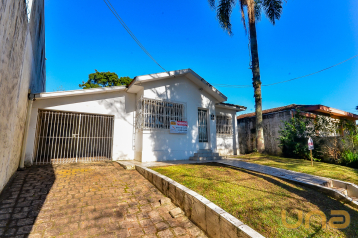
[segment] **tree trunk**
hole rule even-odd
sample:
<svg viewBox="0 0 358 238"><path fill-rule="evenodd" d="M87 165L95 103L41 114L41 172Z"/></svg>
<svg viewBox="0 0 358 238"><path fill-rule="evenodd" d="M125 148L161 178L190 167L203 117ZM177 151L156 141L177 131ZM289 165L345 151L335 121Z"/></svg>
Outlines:
<svg viewBox="0 0 358 238"><path fill-rule="evenodd" d="M256 31L255 21L255 17L254 0L248 0L249 27L250 42L251 50L252 64L253 82L255 102L256 122L256 147L258 152L262 153L265 149L263 132L262 111L262 101L261 88L260 71L259 64L258 49Z"/></svg>

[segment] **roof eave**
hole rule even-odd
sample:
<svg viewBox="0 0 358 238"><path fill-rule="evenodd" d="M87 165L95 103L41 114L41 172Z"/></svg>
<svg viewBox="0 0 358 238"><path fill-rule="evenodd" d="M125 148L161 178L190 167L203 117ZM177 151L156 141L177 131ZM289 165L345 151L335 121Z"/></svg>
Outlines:
<svg viewBox="0 0 358 238"><path fill-rule="evenodd" d="M244 111L248 108L247 107L236 105L227 105L219 103L215 105L217 106L216 107L224 109L233 110L237 111L236 112Z"/></svg>
<svg viewBox="0 0 358 238"><path fill-rule="evenodd" d="M56 92L50 92L44 93L34 94L34 99L39 100L54 98L67 97L72 96L91 95L93 94L108 93L127 90L125 86L114 86L112 87L95 88L89 89L83 89L66 91Z"/></svg>

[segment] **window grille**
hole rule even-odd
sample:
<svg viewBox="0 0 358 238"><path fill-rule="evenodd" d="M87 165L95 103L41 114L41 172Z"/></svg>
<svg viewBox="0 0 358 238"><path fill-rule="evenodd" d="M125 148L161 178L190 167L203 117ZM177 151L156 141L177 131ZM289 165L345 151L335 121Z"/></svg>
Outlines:
<svg viewBox="0 0 358 238"><path fill-rule="evenodd" d="M186 105L182 103L178 103L169 101L152 99L142 98L137 102L136 127L138 129L170 129L170 120L182 121L186 121Z"/></svg>
<svg viewBox="0 0 358 238"><path fill-rule="evenodd" d="M230 116L218 115L216 117L216 133L219 134L231 134L233 133L232 128L232 118Z"/></svg>

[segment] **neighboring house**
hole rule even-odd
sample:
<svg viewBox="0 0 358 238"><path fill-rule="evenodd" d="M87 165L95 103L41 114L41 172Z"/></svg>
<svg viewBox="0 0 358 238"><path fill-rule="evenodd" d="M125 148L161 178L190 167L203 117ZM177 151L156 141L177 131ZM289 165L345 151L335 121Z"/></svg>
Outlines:
<svg viewBox="0 0 358 238"><path fill-rule="evenodd" d="M26 132L27 124L26 120L28 108L31 103L28 99L29 89L33 93L39 93L44 91L46 78L45 73L45 37L44 0L2 0L0 3L0 99L1 103L0 110L0 193L19 166L21 156L24 151L22 146Z"/></svg>
<svg viewBox="0 0 358 238"><path fill-rule="evenodd" d="M358 115L321 105L301 105L291 104L291 105L269 109L263 111L263 121L264 135L265 149L267 153L275 155L280 155L282 152L278 142L280 128L284 126L284 121L289 121L293 117L293 113L298 109L301 111L308 112L314 114L330 116L334 118L341 119L345 118L353 121L358 120ZM255 113L250 113L237 116L239 147L241 153L244 154L253 152L256 147L255 128Z"/></svg>
<svg viewBox="0 0 358 238"><path fill-rule="evenodd" d="M218 152L222 155L233 155L237 154L238 145L236 131L236 112L245 110L245 107L224 103L228 98L190 69L185 69L164 73L136 76L128 87L124 86L35 94L34 99L27 142L26 157L26 164L59 163L65 163L83 161L116 160L135 160L145 162L151 161L184 160L188 159L201 149L207 152Z"/></svg>

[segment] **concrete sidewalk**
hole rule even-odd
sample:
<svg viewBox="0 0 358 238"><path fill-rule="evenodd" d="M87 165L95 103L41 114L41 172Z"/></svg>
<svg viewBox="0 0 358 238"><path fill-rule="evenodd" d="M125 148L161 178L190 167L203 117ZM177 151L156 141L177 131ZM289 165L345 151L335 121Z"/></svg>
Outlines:
<svg viewBox="0 0 358 238"><path fill-rule="evenodd" d="M225 160L218 161L218 164L219 163L231 166L259 172L277 177L296 181L301 182L320 185L322 186L326 186L329 182L331 179L323 177L320 177L304 173L297 172L289 170L262 165L251 163L236 159L229 159Z"/></svg>

